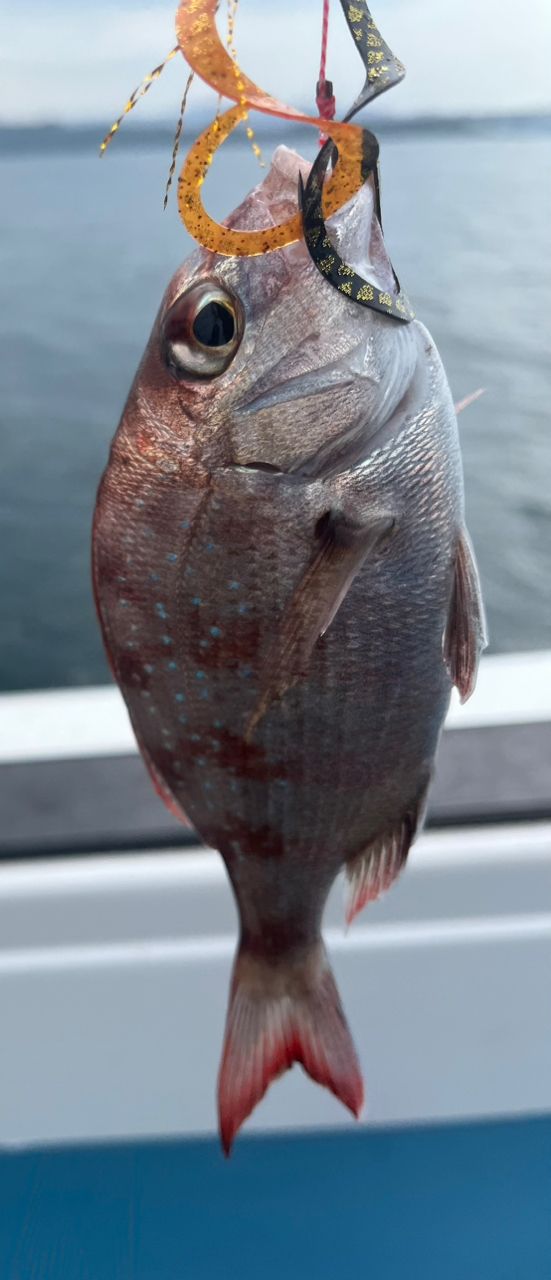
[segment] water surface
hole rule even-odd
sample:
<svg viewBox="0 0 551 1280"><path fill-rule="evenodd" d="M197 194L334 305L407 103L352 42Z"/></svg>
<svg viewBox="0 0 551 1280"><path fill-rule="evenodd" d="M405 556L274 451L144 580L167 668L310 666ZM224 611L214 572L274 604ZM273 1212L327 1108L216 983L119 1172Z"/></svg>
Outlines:
<svg viewBox="0 0 551 1280"><path fill-rule="evenodd" d="M0 481L0 595L4 620L0 638L0 687L7 689L103 682L109 678L93 610L89 578L90 522L96 488L110 441L167 280L191 247L173 204L163 216L162 201L168 158L162 146L131 152L115 148L101 163L94 153L2 156L3 199L0 206L0 419L2 458ZM493 650L522 650L550 645L551 452L549 426L551 395L551 141L546 137L474 139L451 135L383 140L383 205L387 243L401 280L439 346L456 399L483 385L487 395L460 418L465 469L468 519L480 564ZM222 217L260 176L246 143L236 142L223 149L205 192L210 209Z"/></svg>

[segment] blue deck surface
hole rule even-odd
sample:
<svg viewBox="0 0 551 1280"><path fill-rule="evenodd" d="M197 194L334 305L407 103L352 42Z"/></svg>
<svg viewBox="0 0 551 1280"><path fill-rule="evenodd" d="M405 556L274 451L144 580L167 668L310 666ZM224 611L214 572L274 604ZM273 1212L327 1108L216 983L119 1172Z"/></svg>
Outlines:
<svg viewBox="0 0 551 1280"><path fill-rule="evenodd" d="M224 1161L215 1142L156 1143L0 1155L0 1280L212 1280L345 1280L349 1277L402 1280L551 1280L551 1117L526 1121L391 1131L240 1139L230 1162Z"/></svg>

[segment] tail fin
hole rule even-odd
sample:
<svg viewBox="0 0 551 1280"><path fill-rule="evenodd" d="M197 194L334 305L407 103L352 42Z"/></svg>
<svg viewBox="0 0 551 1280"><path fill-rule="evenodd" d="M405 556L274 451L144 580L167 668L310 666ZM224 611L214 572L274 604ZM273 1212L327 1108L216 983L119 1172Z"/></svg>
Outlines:
<svg viewBox="0 0 551 1280"><path fill-rule="evenodd" d="M234 1138L244 1121L264 1095L271 1082L298 1061L313 1080L329 1088L357 1118L363 1106L363 1083L356 1053L322 941L318 940L298 957L269 960L241 947L235 963L227 1019L225 1040L218 1084L220 1135L225 1154L229 1155Z"/></svg>

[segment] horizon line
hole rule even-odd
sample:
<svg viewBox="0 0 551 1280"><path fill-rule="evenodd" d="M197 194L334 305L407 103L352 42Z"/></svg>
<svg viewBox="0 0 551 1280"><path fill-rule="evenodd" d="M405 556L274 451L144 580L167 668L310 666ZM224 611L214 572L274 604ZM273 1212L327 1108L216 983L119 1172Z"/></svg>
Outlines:
<svg viewBox="0 0 551 1280"><path fill-rule="evenodd" d="M416 122L495 121L551 119L551 103L534 108L518 109L460 111L446 112L424 111L401 113L383 113L371 112L370 119L379 126L400 126ZM105 121L98 118L75 120L58 118L30 120L21 119L3 120L0 116L0 130L42 131L54 129L76 131L86 129L106 128ZM147 121L132 121L131 128L146 132L169 128L174 130L174 118L166 116ZM255 132L262 130L272 132L279 127L285 129L287 122L255 113ZM202 111L188 111L187 121L201 128L206 127L212 122L212 114ZM310 130L313 126L299 121L288 121L288 129L302 128Z"/></svg>

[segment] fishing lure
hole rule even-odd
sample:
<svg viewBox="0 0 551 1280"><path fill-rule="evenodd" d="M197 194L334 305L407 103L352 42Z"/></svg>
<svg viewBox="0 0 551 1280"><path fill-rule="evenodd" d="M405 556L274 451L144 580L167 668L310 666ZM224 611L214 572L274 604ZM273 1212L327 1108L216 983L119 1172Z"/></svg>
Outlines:
<svg viewBox="0 0 551 1280"><path fill-rule="evenodd" d="M227 48L222 43L215 23L219 0L182 0L176 14L177 44L130 97L122 113L104 139L101 148L103 153L126 115L147 91L179 49L194 75L236 104L215 118L191 146L178 182L178 209L185 227L202 247L226 257L256 256L278 250L304 237L313 262L327 281L351 300L406 322L415 316L394 272L394 295L360 276L339 254L329 236L325 221L353 197L370 176L375 187L377 216L381 223L377 141L372 132L351 123L353 116L377 96L399 83L406 71L384 41L364 0L340 0L342 10L366 71L364 86L343 121L330 120L335 100L328 105L329 82L319 80L317 98L320 116L309 115L274 98L248 77L238 64L233 40L236 2L230 6ZM313 166L305 189L300 180L296 215L272 227L248 230L224 226L211 217L204 208L201 190L217 150L241 123L248 120L250 110L320 129L327 140ZM182 102L165 196L165 206L174 171L190 77ZM252 141L254 134L249 125L246 132ZM260 148L252 143L257 156Z"/></svg>
<svg viewBox="0 0 551 1280"><path fill-rule="evenodd" d="M356 302L406 322L414 318L415 314L392 267L396 292L394 297L386 290L381 290L360 275L340 256L327 231L323 209L324 178L330 161L338 163L339 148L328 139L313 164L305 188L300 177L299 186L306 245L317 268L333 286ZM366 74L363 88L345 117L348 122L374 98L400 82L406 71L382 38L363 0L357 5L341 0L346 19L363 62ZM370 130L362 129L363 149L361 168L364 182L372 175L375 189L377 218L382 227L378 160L379 150L377 140Z"/></svg>

